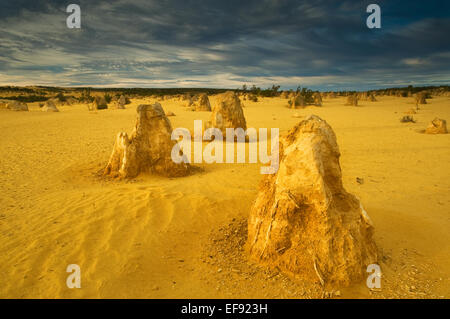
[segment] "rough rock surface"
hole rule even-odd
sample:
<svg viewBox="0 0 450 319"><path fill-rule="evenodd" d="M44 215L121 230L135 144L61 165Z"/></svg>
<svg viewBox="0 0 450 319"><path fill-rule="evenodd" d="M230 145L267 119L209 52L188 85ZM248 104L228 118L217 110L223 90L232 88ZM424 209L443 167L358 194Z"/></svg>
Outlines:
<svg viewBox="0 0 450 319"><path fill-rule="evenodd" d="M176 177L188 175L190 171L190 165L186 163L177 164L172 160L171 155L172 149L176 142L171 140L172 127L161 106L158 102L152 105L144 104L137 106L137 120L136 125L130 137L124 132L117 134L115 145L109 161L103 174L115 177L133 178L142 172L149 172L160 175L171 177Z"/></svg>
<svg viewBox="0 0 450 319"><path fill-rule="evenodd" d="M347 98L347 101L345 105L352 106L358 106L358 96L355 94L351 95L350 94Z"/></svg>
<svg viewBox="0 0 450 319"><path fill-rule="evenodd" d="M12 101L7 104L6 108L15 111L28 111L28 107L26 103L21 102L17 101Z"/></svg>
<svg viewBox="0 0 450 319"><path fill-rule="evenodd" d="M114 107L117 109L126 109L125 104L120 103L120 101L117 101L113 103Z"/></svg>
<svg viewBox="0 0 450 319"><path fill-rule="evenodd" d="M192 108L196 111L211 111L211 107L209 99L207 95L207 94L204 93L199 95L197 100L196 101L192 106Z"/></svg>
<svg viewBox="0 0 450 319"><path fill-rule="evenodd" d="M425 131L426 134L446 134L448 133L446 124L446 120L435 118L429 125Z"/></svg>
<svg viewBox="0 0 450 319"><path fill-rule="evenodd" d="M344 190L339 159L340 155L334 132L328 124L317 116L310 116L290 130L287 135L280 139L280 166L276 174L266 176L261 183L259 192L251 210L248 225L248 236L246 247L252 259L305 280L333 286L338 285L345 286L367 277L367 266L377 262L377 248L372 237L374 229L370 219L357 198Z"/></svg>
<svg viewBox="0 0 450 319"><path fill-rule="evenodd" d="M6 109L7 107L10 102L9 100L0 100L0 109Z"/></svg>
<svg viewBox="0 0 450 319"><path fill-rule="evenodd" d="M288 102L289 107L295 109L295 108L304 107L307 105L305 100L304 97L299 94L295 94Z"/></svg>
<svg viewBox="0 0 450 319"><path fill-rule="evenodd" d="M125 96L121 95L119 99L116 101L115 102L115 107L118 109L123 109L127 108L124 106L127 104L127 100L126 100Z"/></svg>
<svg viewBox="0 0 450 319"><path fill-rule="evenodd" d="M322 97L320 93L318 92L316 92L313 97L314 99L314 105L317 106L322 106Z"/></svg>
<svg viewBox="0 0 450 319"><path fill-rule="evenodd" d="M415 100L416 104L427 104L426 97L427 96L425 92L420 92L415 95Z"/></svg>
<svg viewBox="0 0 450 319"><path fill-rule="evenodd" d="M46 101L42 109L42 111L47 112L59 112L59 111L55 104L52 100L48 100L50 101Z"/></svg>
<svg viewBox="0 0 450 319"><path fill-rule="evenodd" d="M103 97L98 96L94 99L93 103L89 104L88 107L89 110L94 110L107 109L108 107L106 99Z"/></svg>
<svg viewBox="0 0 450 319"><path fill-rule="evenodd" d="M183 98L184 103L181 105L185 107L190 107L194 105L194 102L191 96L189 95L185 95Z"/></svg>
<svg viewBox="0 0 450 319"><path fill-rule="evenodd" d="M206 123L206 128L218 128L222 133L225 138L226 134L226 128L241 128L245 130L247 129L246 121L239 97L232 91L229 91L222 94L217 95L216 102L213 107L211 117L207 124Z"/></svg>

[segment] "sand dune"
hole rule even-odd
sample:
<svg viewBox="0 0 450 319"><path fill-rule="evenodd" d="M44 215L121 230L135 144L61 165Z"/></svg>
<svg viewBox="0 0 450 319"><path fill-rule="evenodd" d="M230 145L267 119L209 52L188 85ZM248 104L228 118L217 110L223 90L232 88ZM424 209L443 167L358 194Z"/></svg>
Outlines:
<svg viewBox="0 0 450 319"><path fill-rule="evenodd" d="M0 283L0 298L216 298L229 297L264 298L303 298L328 297L321 289L251 263L241 250L247 234L245 224L261 178L258 164L200 164L202 171L191 176L173 179L143 174L131 180L113 180L100 175L107 162L118 131L131 132L135 121L137 105L151 100L134 100L123 110L111 109L88 112L86 105L61 106L58 113L41 112L37 103L29 103L29 112L0 111L0 129L3 133L0 143ZM291 117L295 112L303 116L316 113L334 128L342 155L341 159L344 187L360 198L375 225L375 240L382 253L381 265L383 273L382 290L370 292L363 283L340 290L340 297L349 298L375 297L397 297L406 298L449 297L450 291L450 197L450 135L428 135L419 133L436 117L450 120L450 98L434 97L414 115L416 123L399 123L403 113L415 106L413 98L377 97L378 102L359 101L359 107L345 106L345 98L324 99L322 108L313 106L295 110L286 108L287 100L279 98L259 98L258 102L245 101L244 113L249 127L279 127L281 132L287 131L301 119ZM176 116L170 118L173 127L193 128L194 119L209 120L210 112L190 112L178 100L161 101L163 108L174 112ZM66 266L74 263L80 265L82 273L82 289L68 289L66 285ZM357 177L364 179L362 184L356 182Z"/></svg>

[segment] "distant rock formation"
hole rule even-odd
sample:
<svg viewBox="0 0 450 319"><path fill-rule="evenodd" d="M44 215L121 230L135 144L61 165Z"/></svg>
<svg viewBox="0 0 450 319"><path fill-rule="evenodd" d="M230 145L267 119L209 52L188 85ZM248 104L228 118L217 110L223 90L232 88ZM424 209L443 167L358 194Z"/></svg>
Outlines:
<svg viewBox="0 0 450 319"><path fill-rule="evenodd" d="M358 96L356 94L352 94L347 97L347 100L345 105L350 106L358 106Z"/></svg>
<svg viewBox="0 0 450 319"><path fill-rule="evenodd" d="M127 104L127 100L126 100L125 96L121 95L120 98L116 99L117 100L112 100L113 107L117 109L126 109L125 105Z"/></svg>
<svg viewBox="0 0 450 319"><path fill-rule="evenodd" d="M6 108L15 111L29 111L27 104L22 102L16 101L12 101L7 103Z"/></svg>
<svg viewBox="0 0 450 319"><path fill-rule="evenodd" d="M210 120L206 124L206 128L218 128L222 133L223 137L227 136L226 135L226 128L241 128L245 131L247 128L246 121L239 97L232 91L230 91L217 95L216 102L213 107Z"/></svg>
<svg viewBox="0 0 450 319"><path fill-rule="evenodd" d="M192 106L193 110L196 111L211 111L211 107L209 99L207 95L208 94L203 93L201 95L200 93L196 101Z"/></svg>
<svg viewBox="0 0 450 319"><path fill-rule="evenodd" d="M303 96L299 94L294 94L296 95L292 96L288 102L288 107L290 108L297 109L295 108L305 107L307 104L304 97Z"/></svg>
<svg viewBox="0 0 450 319"><path fill-rule="evenodd" d="M11 102L8 100L0 100L0 109L6 109L8 104L9 103Z"/></svg>
<svg viewBox="0 0 450 319"><path fill-rule="evenodd" d="M76 99L72 97L68 97L64 100L66 101L60 101L58 98L58 102L60 103L55 104L56 106L60 105L61 106L68 105L66 106L71 106L80 102Z"/></svg>
<svg viewBox="0 0 450 319"><path fill-rule="evenodd" d="M53 100L47 100L42 108L42 111L47 112L59 112L59 111L55 104Z"/></svg>
<svg viewBox="0 0 450 319"><path fill-rule="evenodd" d="M362 92L358 94L355 95L357 95L359 100L367 100L368 98L368 93L366 92Z"/></svg>
<svg viewBox="0 0 450 319"><path fill-rule="evenodd" d="M181 101L185 102L183 104L184 107L189 107L193 106L194 102L192 98L189 94L185 94L185 96L184 94L181 100Z"/></svg>
<svg viewBox="0 0 450 319"><path fill-rule="evenodd" d="M172 127L159 102L151 105L145 104L137 106L137 120L136 125L130 137L124 132L119 133L116 138L115 144L104 174L114 177L132 178L143 172L148 172L169 177L176 177L188 175L190 171L190 165L186 163L177 164L172 160L171 155L172 149L177 142L171 140Z"/></svg>
<svg viewBox="0 0 450 319"><path fill-rule="evenodd" d="M317 106L322 106L322 97L320 92L315 92L317 93L314 93L313 97L314 101L314 105Z"/></svg>
<svg viewBox="0 0 450 319"><path fill-rule="evenodd" d="M246 247L252 259L305 280L333 286L338 285L346 286L367 277L367 266L377 262L377 247L372 237L374 230L371 220L357 198L344 189L339 161L340 154L335 134L330 126L323 120L313 115L302 121L289 131L287 135L280 139L280 165L276 174L266 176L261 183L259 192L251 209L248 225L248 238Z"/></svg>
<svg viewBox="0 0 450 319"><path fill-rule="evenodd" d="M415 100L416 104L427 104L426 98L427 96L426 92L420 92L415 95Z"/></svg>
<svg viewBox="0 0 450 319"><path fill-rule="evenodd" d="M95 97L93 103L89 104L88 107L89 110L96 110L107 109L108 107L107 102L105 98L100 96L96 96L98 97Z"/></svg>
<svg viewBox="0 0 450 319"><path fill-rule="evenodd" d="M121 95L118 101L118 103L117 107L120 109L125 109L125 105L127 104L127 98L126 100L125 96Z"/></svg>

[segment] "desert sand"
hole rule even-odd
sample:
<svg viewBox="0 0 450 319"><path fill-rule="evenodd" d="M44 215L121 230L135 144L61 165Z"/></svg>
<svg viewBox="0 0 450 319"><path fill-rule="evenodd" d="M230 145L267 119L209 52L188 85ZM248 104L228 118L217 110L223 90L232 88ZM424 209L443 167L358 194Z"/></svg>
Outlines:
<svg viewBox="0 0 450 319"><path fill-rule="evenodd" d="M0 298L450 298L450 134L430 135L421 133L435 117L450 120L450 97L434 97L414 115L415 123L400 123L399 119L416 104L413 98L377 96L377 102L359 101L358 107L345 106L345 97L323 100L323 107L308 106L302 109L286 109L288 100L280 98L258 98L258 102L244 101L244 112L248 127L280 128L280 132L286 132L309 114L315 114L326 120L334 130L339 145L344 188L361 200L374 225L374 239L379 249L383 288L370 291L364 281L346 288L330 291L252 262L244 252L249 212L258 191L260 164L194 164L203 170L187 177L169 178L145 174L129 180L119 180L101 176L112 150L117 132L131 132L135 123L137 105L156 102L151 99L135 99L124 109L88 111L86 105L58 106L58 113L40 111L38 103L29 103L29 112L0 111L0 171ZM163 109L176 113L170 119L172 126L193 129L194 119L208 120L211 112L190 112L180 101L166 100L161 102ZM66 266L77 263L81 268L81 289L68 289Z"/></svg>

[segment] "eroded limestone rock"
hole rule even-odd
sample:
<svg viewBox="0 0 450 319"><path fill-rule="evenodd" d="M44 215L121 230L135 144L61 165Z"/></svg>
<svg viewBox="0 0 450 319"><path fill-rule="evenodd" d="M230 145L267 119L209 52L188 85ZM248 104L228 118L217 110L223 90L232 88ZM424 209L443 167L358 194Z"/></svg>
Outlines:
<svg viewBox="0 0 450 319"><path fill-rule="evenodd" d="M159 102L151 105L147 104L142 104L137 107L137 118L136 125L130 137L124 132L119 133L116 138L114 148L104 174L116 177L120 177L129 178L137 176L140 172L149 172L160 175L171 177L176 177L188 175L190 171L190 165L186 163L177 164L172 160L171 155L172 149L177 142L171 140L172 127Z"/></svg>
<svg viewBox="0 0 450 319"><path fill-rule="evenodd" d="M247 249L252 259L281 270L302 279L327 285L340 285L344 286L367 277L367 266L377 261L377 248L372 237L374 228L370 219L357 198L344 189L339 161L340 153L333 130L325 121L316 116L311 116L290 130L287 135L280 139L280 165L276 174L266 176L261 183L259 192L251 210L248 225Z"/></svg>

